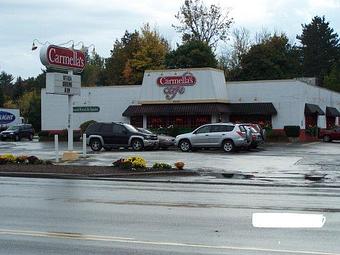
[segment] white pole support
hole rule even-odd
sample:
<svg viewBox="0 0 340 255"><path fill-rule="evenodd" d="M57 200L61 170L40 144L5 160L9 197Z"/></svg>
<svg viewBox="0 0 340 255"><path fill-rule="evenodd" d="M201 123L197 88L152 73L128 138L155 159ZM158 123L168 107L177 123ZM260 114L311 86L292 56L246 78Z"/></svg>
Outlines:
<svg viewBox="0 0 340 255"><path fill-rule="evenodd" d="M85 146L87 146L86 137L86 133L84 133L83 136L83 157L86 158L86 151L87 147Z"/></svg>
<svg viewBox="0 0 340 255"><path fill-rule="evenodd" d="M73 151L73 136L72 119L72 109L73 111L72 102L72 96L70 95L68 95L68 128L67 126L68 134L68 151Z"/></svg>
<svg viewBox="0 0 340 255"><path fill-rule="evenodd" d="M55 160L57 164L59 161L59 148L58 135L56 134L54 135L55 149Z"/></svg>

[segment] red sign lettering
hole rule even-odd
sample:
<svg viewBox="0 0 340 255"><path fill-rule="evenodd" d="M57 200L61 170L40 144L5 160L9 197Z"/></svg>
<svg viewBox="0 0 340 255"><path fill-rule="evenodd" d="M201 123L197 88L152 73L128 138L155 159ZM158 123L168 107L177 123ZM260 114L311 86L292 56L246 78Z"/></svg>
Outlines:
<svg viewBox="0 0 340 255"><path fill-rule="evenodd" d="M69 69L81 71L84 69L86 61L85 56L85 54L81 51L57 46L53 45L50 45L46 48L42 48L40 54L41 63L48 67L52 67L69 70Z"/></svg>
<svg viewBox="0 0 340 255"><path fill-rule="evenodd" d="M182 95L185 91L185 86L194 86L196 83L196 78L191 73L187 72L188 73L185 73L181 76L166 76L157 78L157 84L162 87L164 87L163 91L166 96L166 99L170 100L174 98L178 93Z"/></svg>

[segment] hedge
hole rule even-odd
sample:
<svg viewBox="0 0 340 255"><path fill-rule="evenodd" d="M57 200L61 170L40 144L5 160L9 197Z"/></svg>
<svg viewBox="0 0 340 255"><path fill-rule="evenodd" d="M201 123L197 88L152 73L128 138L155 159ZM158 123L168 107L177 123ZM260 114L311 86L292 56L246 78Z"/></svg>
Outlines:
<svg viewBox="0 0 340 255"><path fill-rule="evenodd" d="M287 136L290 137L299 137L300 135L300 126L284 126L284 130Z"/></svg>

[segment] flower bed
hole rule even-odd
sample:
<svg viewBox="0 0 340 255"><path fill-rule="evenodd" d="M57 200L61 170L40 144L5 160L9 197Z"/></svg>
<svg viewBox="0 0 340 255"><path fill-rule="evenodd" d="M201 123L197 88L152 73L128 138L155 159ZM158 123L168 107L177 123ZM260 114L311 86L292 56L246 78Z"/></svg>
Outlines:
<svg viewBox="0 0 340 255"><path fill-rule="evenodd" d="M126 159L122 158L121 158L117 160L112 163L113 167L118 169L122 169L134 171L166 171L177 170L181 170L185 167L183 162L177 162L174 164L175 168L173 168L171 164L160 162L162 163L154 163L152 167L147 167L147 163L145 159L139 156L134 156L136 157L130 157Z"/></svg>
<svg viewBox="0 0 340 255"><path fill-rule="evenodd" d="M51 164L52 164L52 162L48 160L46 161L42 160L35 156L24 156L26 155L15 156L11 154L3 154L5 155L0 155L0 165L13 164L30 165L39 165L46 164L44 165Z"/></svg>

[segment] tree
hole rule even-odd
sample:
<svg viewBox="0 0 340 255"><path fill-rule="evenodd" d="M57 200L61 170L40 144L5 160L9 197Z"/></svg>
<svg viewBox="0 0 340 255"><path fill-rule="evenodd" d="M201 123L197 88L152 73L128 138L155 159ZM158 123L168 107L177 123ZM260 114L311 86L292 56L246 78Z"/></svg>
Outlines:
<svg viewBox="0 0 340 255"><path fill-rule="evenodd" d="M240 28L238 29L234 29L233 33L233 41L231 57L231 62L230 64L232 68L239 68L240 66L241 61L241 57L247 53L249 51L251 43L250 38L250 34L248 30L244 28Z"/></svg>
<svg viewBox="0 0 340 255"><path fill-rule="evenodd" d="M145 70L160 69L164 69L165 67L164 63L166 54L169 52L169 45L167 41L155 30L151 30L149 24L147 24L141 28L140 46L137 51L132 54L132 58L128 60L124 69L123 73L124 77L128 84L141 84Z"/></svg>
<svg viewBox="0 0 340 255"><path fill-rule="evenodd" d="M14 79L13 75L9 74L5 73L7 72L2 71L0 75L0 87L1 87L5 88L4 87L12 85L12 83Z"/></svg>
<svg viewBox="0 0 340 255"><path fill-rule="evenodd" d="M222 10L221 6L214 5L210 5L210 7L205 6L202 0L185 0L183 5L180 7L180 11L175 15L180 24L180 26L172 25L178 33L182 33L182 38L183 42L192 41L190 40L205 42L210 46L215 47L218 41L226 41L228 36L228 31L233 21L233 19L229 17L229 11Z"/></svg>
<svg viewBox="0 0 340 255"><path fill-rule="evenodd" d="M103 74L105 63L104 59L98 55L95 51L90 54L92 55L86 54L86 58L87 62L85 67L81 75L82 81L82 86L87 87L104 85L105 81L103 79Z"/></svg>
<svg viewBox="0 0 340 255"><path fill-rule="evenodd" d="M223 69L227 80L237 80L240 74L241 70L241 60L242 56L246 54L249 50L251 45L250 34L248 30L244 28L235 28L232 33L232 45L224 52L222 54L219 58L219 68Z"/></svg>
<svg viewBox="0 0 340 255"><path fill-rule="evenodd" d="M283 34L279 35L274 35L262 43L251 46L250 51L241 57L241 70L239 79L244 80L273 79L282 79L300 76L301 70L299 51L296 46L292 46L289 42L288 38Z"/></svg>
<svg viewBox="0 0 340 255"><path fill-rule="evenodd" d="M329 74L325 76L324 81L324 86L329 89L335 91L340 92L340 66L338 65L334 65Z"/></svg>
<svg viewBox="0 0 340 255"><path fill-rule="evenodd" d="M23 94L25 92L24 83L21 77L19 76L13 86L13 99L16 100L20 98Z"/></svg>
<svg viewBox="0 0 340 255"><path fill-rule="evenodd" d="M111 50L111 57L106 60L105 71L105 76L107 80L106 85L110 85L127 84L126 79L124 75L124 71L126 68L127 61L132 58L137 51L140 47L140 39L139 32L135 31L131 34L126 30L124 35L120 40L116 40L113 46L113 50Z"/></svg>
<svg viewBox="0 0 340 255"><path fill-rule="evenodd" d="M26 116L28 123L31 123L36 132L41 130L41 98L40 93L35 92L32 97L30 102L29 109L29 113L27 117Z"/></svg>
<svg viewBox="0 0 340 255"><path fill-rule="evenodd" d="M0 74L0 88L1 88L4 95L8 95L8 96L12 97L13 91L13 84L14 76L10 74L5 73L7 72L2 71Z"/></svg>
<svg viewBox="0 0 340 255"><path fill-rule="evenodd" d="M168 68L186 68L205 67L209 67L216 68L217 64L217 61L211 47L207 43L200 41L188 41L181 45L175 50L171 51L166 57L165 63Z"/></svg>
<svg viewBox="0 0 340 255"><path fill-rule="evenodd" d="M326 22L324 16L322 17L315 16L309 24L302 25L302 34L297 36L297 39L300 40L301 45L301 49L303 52L303 75L311 77L318 77L322 83L324 76L328 74L339 58L339 41L338 34L329 26L329 22Z"/></svg>
<svg viewBox="0 0 340 255"><path fill-rule="evenodd" d="M0 86L0 107L4 107L3 106L5 102L4 93L3 94L3 90Z"/></svg>
<svg viewBox="0 0 340 255"><path fill-rule="evenodd" d="M18 101L18 106L20 110L21 115L33 126L36 131L39 131L41 128L41 100L40 93L37 91L31 91L23 94Z"/></svg>

